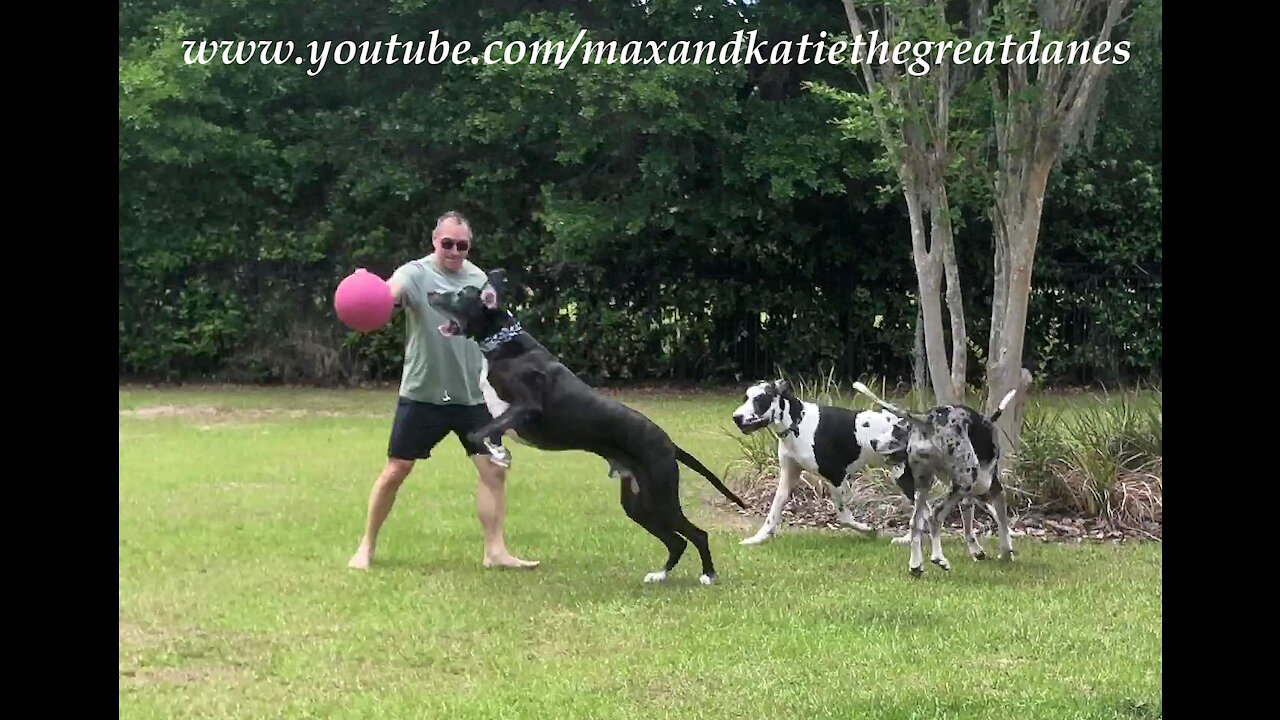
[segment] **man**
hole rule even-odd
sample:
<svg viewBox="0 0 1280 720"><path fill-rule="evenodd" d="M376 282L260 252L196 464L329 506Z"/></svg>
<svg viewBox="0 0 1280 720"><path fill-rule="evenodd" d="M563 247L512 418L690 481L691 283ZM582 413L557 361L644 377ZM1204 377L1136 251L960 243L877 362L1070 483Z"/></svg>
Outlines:
<svg viewBox="0 0 1280 720"><path fill-rule="evenodd" d="M539 562L522 560L508 553L504 540L505 468L496 463L484 446L472 446L465 434L491 421L479 385L482 355L477 344L444 338L437 328L448 320L427 304L428 292L452 292L468 285L483 287L487 274L466 259L472 244L469 222L458 212L449 212L439 218L432 234L434 253L398 268L388 282L396 302L408 312L405 358L397 408L389 442L387 464L374 485L369 501L366 531L355 554L349 561L350 568L365 569L370 565L376 548L377 534L390 511L398 490L418 459L429 457L433 448L453 430L479 472L477 512L484 533L484 567L532 568Z"/></svg>

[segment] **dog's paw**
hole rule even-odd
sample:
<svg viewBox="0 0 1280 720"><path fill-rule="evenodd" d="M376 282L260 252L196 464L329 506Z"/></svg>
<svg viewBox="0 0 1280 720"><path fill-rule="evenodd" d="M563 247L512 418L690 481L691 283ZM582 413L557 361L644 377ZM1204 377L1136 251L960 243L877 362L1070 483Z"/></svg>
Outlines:
<svg viewBox="0 0 1280 720"><path fill-rule="evenodd" d="M842 525L864 533L872 532L875 530L871 525L857 521L850 515L846 514L837 517L837 521Z"/></svg>
<svg viewBox="0 0 1280 720"><path fill-rule="evenodd" d="M1011 549L1010 549L1002 553L1001 558L1002 559L1009 562L1013 562L1015 559L1015 552Z"/></svg>
<svg viewBox="0 0 1280 720"><path fill-rule="evenodd" d="M898 546L909 545L911 540L910 535L908 534L906 535L900 536L892 538L890 542L892 546Z"/></svg>
<svg viewBox="0 0 1280 720"><path fill-rule="evenodd" d="M763 534L758 534L740 541L740 545L756 545L762 543L769 538L770 534L767 533Z"/></svg>
<svg viewBox="0 0 1280 720"><path fill-rule="evenodd" d="M504 468L509 468L511 465L511 455L509 451L501 446L493 443L487 438L483 438L483 444L489 453L489 460L494 464Z"/></svg>
<svg viewBox="0 0 1280 720"><path fill-rule="evenodd" d="M715 579L715 574L701 574L699 578L700 583L704 585L710 585L714 583Z"/></svg>
<svg viewBox="0 0 1280 720"><path fill-rule="evenodd" d="M921 577L923 573L923 566L915 567L908 569L912 577L917 579Z"/></svg>
<svg viewBox="0 0 1280 720"><path fill-rule="evenodd" d="M976 553L971 553L972 558L975 562L979 561L986 560L988 556L985 551L980 550Z"/></svg>
<svg viewBox="0 0 1280 720"><path fill-rule="evenodd" d="M667 576L667 571L658 571L649 573L645 576L644 581L646 583L663 582Z"/></svg>
<svg viewBox="0 0 1280 720"><path fill-rule="evenodd" d="M931 558L931 562L946 571L951 571L951 566L948 560L944 557L940 557L938 558Z"/></svg>

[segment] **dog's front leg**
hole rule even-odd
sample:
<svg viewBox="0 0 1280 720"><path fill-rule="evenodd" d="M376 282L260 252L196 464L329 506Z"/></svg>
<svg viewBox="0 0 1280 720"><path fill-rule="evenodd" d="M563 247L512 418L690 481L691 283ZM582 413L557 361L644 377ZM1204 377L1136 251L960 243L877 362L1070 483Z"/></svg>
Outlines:
<svg viewBox="0 0 1280 720"><path fill-rule="evenodd" d="M502 434L524 424L538 415L541 411L541 407L533 407L513 403L500 416L484 426L467 434L468 440L474 444L484 444L492 450L495 446L491 444L489 437Z"/></svg>
<svg viewBox="0 0 1280 720"><path fill-rule="evenodd" d="M986 554L981 543L978 542L974 532L974 503L971 501L965 501L962 505L961 512L965 538L972 559L976 561L986 559Z"/></svg>
<svg viewBox="0 0 1280 720"><path fill-rule="evenodd" d="M916 483L916 493L910 530L910 549L909 572L915 577L919 577L923 574L922 541L922 527L928 512L928 489L929 483Z"/></svg>
<svg viewBox="0 0 1280 720"><path fill-rule="evenodd" d="M527 423L538 416L542 411L541 401L544 376L541 371L532 370L519 375L509 384L513 398L509 406L496 418L484 426L468 433L467 437L470 442L477 445L484 443L492 452L494 447L487 439L495 435L500 436Z"/></svg>
<svg viewBox="0 0 1280 720"><path fill-rule="evenodd" d="M544 376L538 369L517 376L511 384L512 402L495 418L483 427L467 432L467 441L478 447L482 442L489 451L489 459L504 468L511 466L511 452L488 438L497 437L499 443L503 435L525 425L541 413L541 400Z"/></svg>
<svg viewBox="0 0 1280 720"><path fill-rule="evenodd" d="M800 465L786 455L780 457L779 465L780 475L777 488L769 511L764 524L752 537L743 540L740 544L747 545L752 545L761 543L774 533L781 519L782 510L788 500L795 483L799 479Z"/></svg>
<svg viewBox="0 0 1280 720"><path fill-rule="evenodd" d="M853 490L852 472L843 479L840 485L832 485L832 498L836 510L838 523L862 532L873 532L874 528L855 519L849 506Z"/></svg>
<svg viewBox="0 0 1280 720"><path fill-rule="evenodd" d="M957 503L964 497L958 489L953 489L946 499L939 503L935 508L931 517L931 562L946 570L950 570L950 563L944 556L941 545L941 536L945 520Z"/></svg>
<svg viewBox="0 0 1280 720"><path fill-rule="evenodd" d="M509 408L484 427L468 433L467 437L472 444L477 446L481 444L488 450L490 461L496 465L505 468L510 468L512 460L511 453L499 444L502 435L521 425L536 416L540 409L512 404ZM498 443L494 441L490 437L499 437Z"/></svg>
<svg viewBox="0 0 1280 720"><path fill-rule="evenodd" d="M916 482L912 471L909 462L903 462L901 466L901 473L896 477L895 482L902 491L905 497L914 503ZM891 544L896 546L903 545L909 545L912 537L909 527L905 534L891 539Z"/></svg>

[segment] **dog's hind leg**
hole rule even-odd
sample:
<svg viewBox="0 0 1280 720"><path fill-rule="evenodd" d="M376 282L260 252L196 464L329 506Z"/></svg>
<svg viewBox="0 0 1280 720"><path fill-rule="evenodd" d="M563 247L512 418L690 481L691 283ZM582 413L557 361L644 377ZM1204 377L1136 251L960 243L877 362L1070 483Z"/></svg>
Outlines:
<svg viewBox="0 0 1280 720"><path fill-rule="evenodd" d="M742 540L739 544L748 545L758 544L769 538L775 531L781 520L782 511L788 500L794 486L800 476L800 466L787 456L780 457L778 486L765 522L752 537Z"/></svg>
<svg viewBox="0 0 1280 720"><path fill-rule="evenodd" d="M1013 560L1014 556L1010 535L1009 521L1007 511L1007 504L1004 494L1003 488L994 483L988 495L989 501L984 502L984 506L996 521L999 541L999 552L1002 559Z"/></svg>
<svg viewBox="0 0 1280 720"><path fill-rule="evenodd" d="M714 582L716 575L712 558L709 547L708 537L705 531L695 525L685 517L678 504L675 509L677 515L675 523L675 529L692 543L699 553L702 564L702 573L699 578L700 582L705 585L709 585Z"/></svg>
<svg viewBox="0 0 1280 720"><path fill-rule="evenodd" d="M653 535L667 547L669 555L667 561L662 570L649 573L643 578L646 583L663 581L679 561L687 547L687 542L670 527L665 527L654 521L653 512L639 496L639 485L635 477L631 472L623 471L621 475L621 502L624 510L631 519Z"/></svg>

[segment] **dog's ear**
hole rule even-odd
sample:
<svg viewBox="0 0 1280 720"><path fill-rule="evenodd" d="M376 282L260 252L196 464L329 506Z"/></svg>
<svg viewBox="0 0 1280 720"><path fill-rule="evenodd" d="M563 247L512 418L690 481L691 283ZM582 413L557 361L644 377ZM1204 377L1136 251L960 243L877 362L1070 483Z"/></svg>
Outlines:
<svg viewBox="0 0 1280 720"><path fill-rule="evenodd" d="M532 291L525 280L525 275L521 268L517 267L509 270L504 270L503 283L503 300L505 305L522 302L531 297Z"/></svg>
<svg viewBox="0 0 1280 720"><path fill-rule="evenodd" d="M483 304L488 308L493 309L497 309L501 304L504 292L505 276L505 270L492 270L488 274L488 281L481 290L481 299Z"/></svg>
<svg viewBox="0 0 1280 720"><path fill-rule="evenodd" d="M787 380L779 380L775 383L775 387L779 396L789 400L795 400L791 385Z"/></svg>

